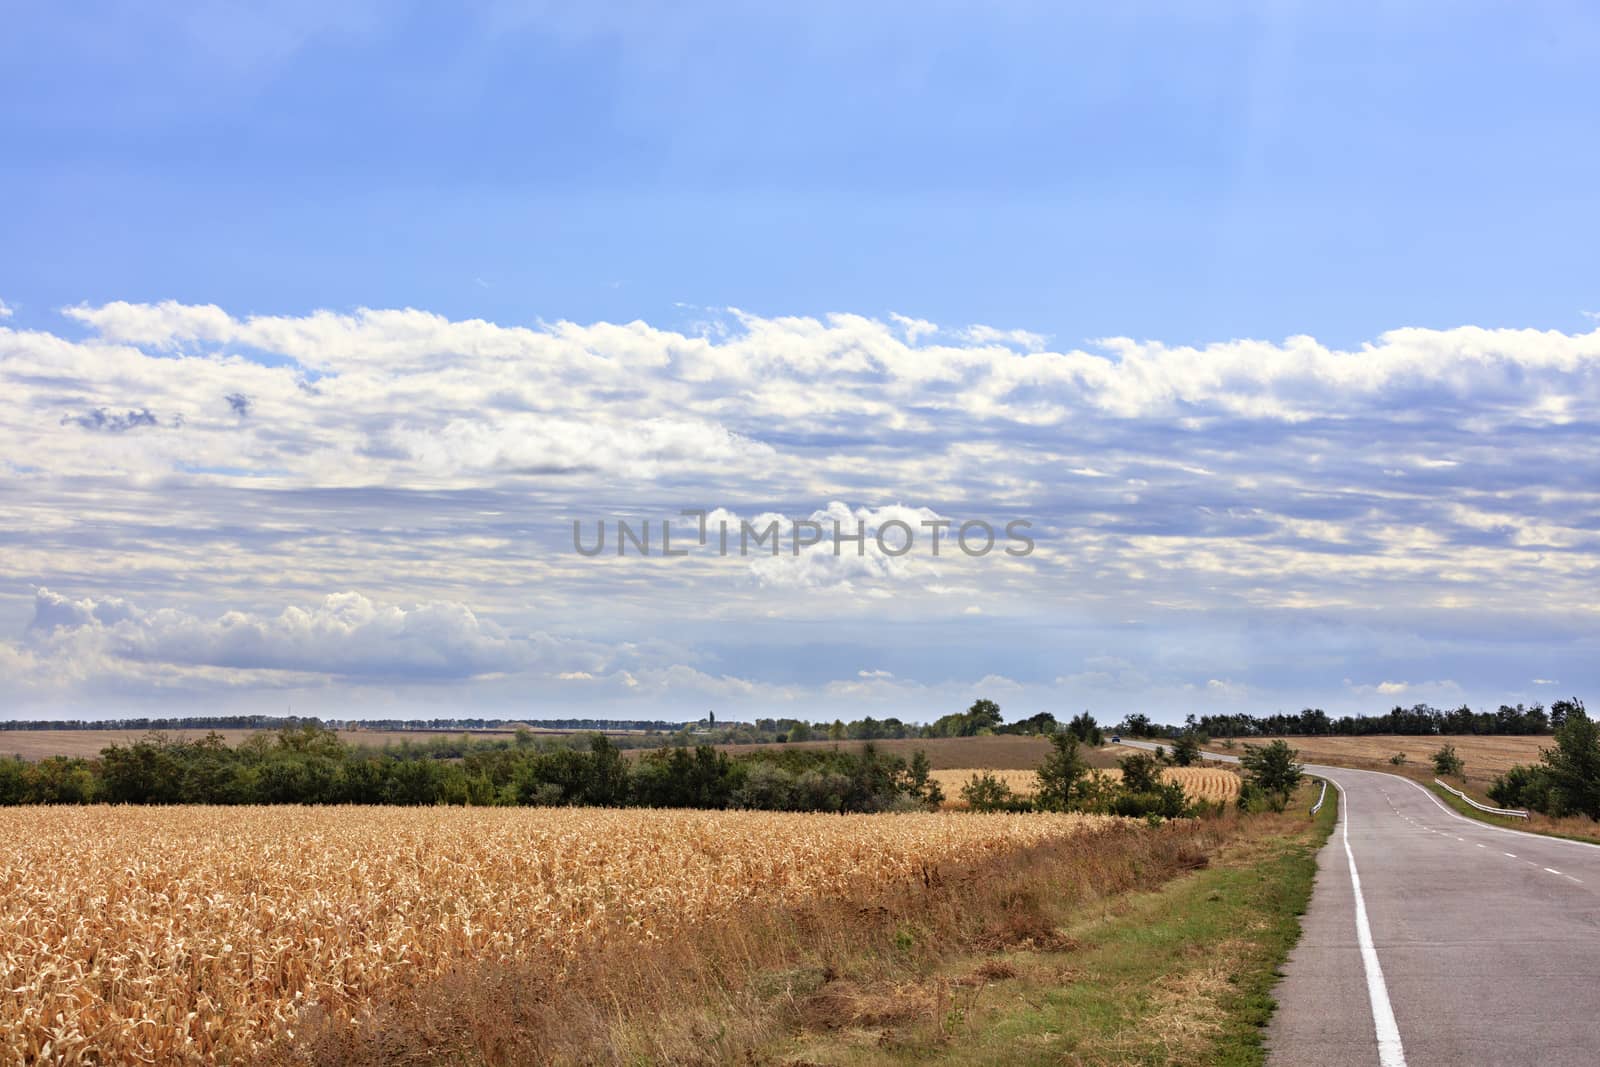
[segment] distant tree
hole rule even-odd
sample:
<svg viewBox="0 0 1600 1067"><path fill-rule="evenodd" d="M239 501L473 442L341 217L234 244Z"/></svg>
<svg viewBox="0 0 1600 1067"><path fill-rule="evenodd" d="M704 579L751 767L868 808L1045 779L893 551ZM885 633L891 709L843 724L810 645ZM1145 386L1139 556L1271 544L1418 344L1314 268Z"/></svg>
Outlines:
<svg viewBox="0 0 1600 1067"><path fill-rule="evenodd" d="M1565 723L1572 711L1584 712L1584 706L1581 700L1574 698L1569 700L1556 700L1550 707L1548 715L1550 725L1552 729L1558 731Z"/></svg>
<svg viewBox="0 0 1600 1067"><path fill-rule="evenodd" d="M803 721L797 721L790 730L788 735L791 742L806 742L811 740L813 735L811 725Z"/></svg>
<svg viewBox="0 0 1600 1067"><path fill-rule="evenodd" d="M1148 716L1140 713L1126 715L1116 731L1121 734L1140 738L1152 736L1156 729Z"/></svg>
<svg viewBox="0 0 1600 1067"><path fill-rule="evenodd" d="M1184 730L1174 741L1172 749L1172 761L1176 766L1187 767L1199 761L1201 757L1200 743L1194 732L1190 730Z"/></svg>
<svg viewBox="0 0 1600 1067"><path fill-rule="evenodd" d="M1296 761L1299 753L1279 738L1264 746L1246 745L1240 761L1245 770L1248 783L1267 798L1275 811L1285 810L1289 798L1302 780L1303 771Z"/></svg>
<svg viewBox="0 0 1600 1067"><path fill-rule="evenodd" d="M828 739L834 741L844 740L846 735L846 730L845 725L842 720L836 719L828 728Z"/></svg>
<svg viewBox="0 0 1600 1067"><path fill-rule="evenodd" d="M965 736L974 736L986 730L991 732L1002 724L1001 707L993 700L981 698L973 703L967 712L968 725Z"/></svg>
<svg viewBox="0 0 1600 1067"><path fill-rule="evenodd" d="M1086 710L1070 719L1067 728L1081 743L1094 747L1102 745L1104 741L1103 732L1089 712Z"/></svg>

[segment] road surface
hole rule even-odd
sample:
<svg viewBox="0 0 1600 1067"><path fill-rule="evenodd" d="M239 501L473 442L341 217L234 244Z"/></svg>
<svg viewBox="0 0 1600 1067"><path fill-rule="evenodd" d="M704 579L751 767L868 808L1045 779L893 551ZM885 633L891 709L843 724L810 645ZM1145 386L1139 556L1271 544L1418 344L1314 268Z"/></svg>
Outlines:
<svg viewBox="0 0 1600 1067"><path fill-rule="evenodd" d="M1340 822L1319 857L1314 895L1275 995L1279 1005L1268 1032L1269 1063L1277 1067L1344 1067L1350 1065L1466 1067L1600 1065L1600 846L1505 830L1460 816L1411 779L1369 771L1308 765L1307 771L1334 783L1341 793Z"/></svg>

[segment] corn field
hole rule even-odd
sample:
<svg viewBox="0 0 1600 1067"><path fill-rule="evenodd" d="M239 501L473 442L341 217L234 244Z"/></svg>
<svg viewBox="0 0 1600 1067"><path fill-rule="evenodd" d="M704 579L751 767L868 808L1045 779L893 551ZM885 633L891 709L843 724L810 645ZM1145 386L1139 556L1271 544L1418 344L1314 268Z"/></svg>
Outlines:
<svg viewBox="0 0 1600 1067"><path fill-rule="evenodd" d="M846 816L778 813L575 809L34 807L0 809L0 1061L61 1064L202 1063L239 1058L292 1031L307 1007L349 1018L378 996L396 996L466 961L572 960L601 937L626 937L645 943L668 937L677 924L731 915L747 905L795 903L820 895L857 893L918 878L929 865L968 861L1075 833L1108 820L1061 815L966 816L936 813Z"/></svg>
<svg viewBox="0 0 1600 1067"><path fill-rule="evenodd" d="M1213 767L1168 767L1161 772L1165 781L1179 783L1190 798L1212 801L1231 801L1239 795L1243 779L1231 770ZM1016 794L1031 797L1037 790L1037 776L1033 770L1005 770L949 769L930 771L930 778L939 783L946 797L946 806L955 809L965 806L960 797L960 790L975 774L988 773L1000 780ZM1121 779L1121 770L1113 768L1096 772L1106 775L1114 780Z"/></svg>

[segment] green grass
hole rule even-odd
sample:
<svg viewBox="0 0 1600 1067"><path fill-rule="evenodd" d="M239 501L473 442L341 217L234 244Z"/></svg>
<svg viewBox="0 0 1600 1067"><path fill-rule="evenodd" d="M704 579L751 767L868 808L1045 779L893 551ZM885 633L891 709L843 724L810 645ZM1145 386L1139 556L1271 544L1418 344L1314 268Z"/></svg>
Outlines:
<svg viewBox="0 0 1600 1067"><path fill-rule="evenodd" d="M1264 1062L1263 1030L1275 1006L1271 993L1281 965L1300 934L1300 919L1311 896L1316 854L1336 822L1337 791L1333 791L1314 820L1305 816L1321 785L1316 782L1298 796L1288 815L1262 817L1264 829L1219 852L1210 867L1178 878L1156 890L1120 898L1115 905L1062 930L1061 950L1013 952L987 959L991 971L1000 966L1002 977L966 987L936 1022L919 1030L815 1034L791 1047L788 1062L840 1064L1169 1064L1246 1065ZM983 973L983 961L971 957L947 968L948 975Z"/></svg>
<svg viewBox="0 0 1600 1067"><path fill-rule="evenodd" d="M1487 824L1539 835L1560 838L1593 844L1600 843L1600 823L1592 833L1568 832L1550 826L1536 816L1530 820L1495 815L1479 811L1431 781L1426 784L1433 794L1453 810L1465 816Z"/></svg>

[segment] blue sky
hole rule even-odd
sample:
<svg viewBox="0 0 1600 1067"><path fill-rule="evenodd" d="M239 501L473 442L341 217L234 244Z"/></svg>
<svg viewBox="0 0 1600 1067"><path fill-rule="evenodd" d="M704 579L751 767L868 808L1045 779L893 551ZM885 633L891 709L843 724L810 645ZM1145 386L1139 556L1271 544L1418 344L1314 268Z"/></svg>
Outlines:
<svg viewBox="0 0 1600 1067"><path fill-rule="evenodd" d="M1121 5L808 6L237 4L96 4L11 11L0 43L0 444L0 676L15 695L0 714L155 712L173 706L367 713L652 714L889 713L927 719L984 694L1018 710L1380 709L1392 703L1551 699L1596 680L1596 364L1600 15L1584 4ZM748 560L589 565L561 547L574 515L671 515L686 505L755 514L1026 516L1046 531L1029 562L753 567Z"/></svg>

